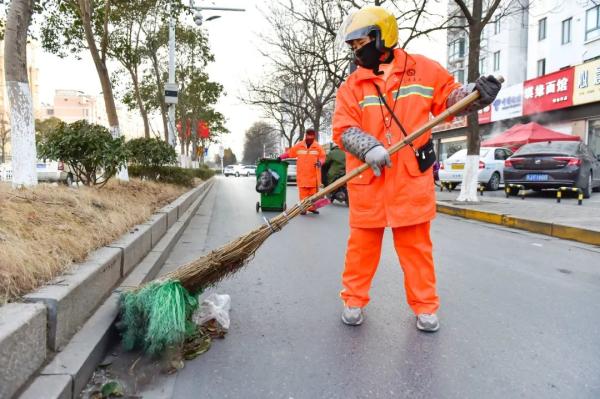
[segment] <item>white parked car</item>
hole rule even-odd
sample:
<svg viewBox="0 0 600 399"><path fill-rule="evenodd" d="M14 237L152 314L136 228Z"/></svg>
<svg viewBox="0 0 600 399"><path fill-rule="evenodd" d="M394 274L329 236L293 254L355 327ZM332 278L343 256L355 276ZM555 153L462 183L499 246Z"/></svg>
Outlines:
<svg viewBox="0 0 600 399"><path fill-rule="evenodd" d="M508 148L498 147L482 147L480 150L480 156L478 178L478 182L485 185L490 190L497 190L503 181L503 177L504 161L513 154ZM466 148L458 151L444 161L440 163L439 178L440 182L444 183L452 189L462 182L467 152Z"/></svg>
<svg viewBox="0 0 600 399"><path fill-rule="evenodd" d="M74 177L73 173L69 170L68 166L61 161L44 161L38 160L37 165L37 173L38 181L43 182L61 182L67 185L67 186L71 186L74 181Z"/></svg>
<svg viewBox="0 0 600 399"><path fill-rule="evenodd" d="M244 165L240 164L235 164L237 165L229 165L224 167L224 169L223 173L226 177L232 175L238 177L241 175L246 175L246 171L243 170Z"/></svg>
<svg viewBox="0 0 600 399"><path fill-rule="evenodd" d="M256 165L244 165L242 169L241 174L248 177L248 176L255 175L256 175Z"/></svg>

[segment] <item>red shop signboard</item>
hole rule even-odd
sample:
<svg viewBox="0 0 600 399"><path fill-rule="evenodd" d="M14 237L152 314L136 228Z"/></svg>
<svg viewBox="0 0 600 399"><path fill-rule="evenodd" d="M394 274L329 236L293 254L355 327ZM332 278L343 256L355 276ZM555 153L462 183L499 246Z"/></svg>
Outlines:
<svg viewBox="0 0 600 399"><path fill-rule="evenodd" d="M491 122L491 117L492 109L491 105L489 105L478 111L478 120L479 124L486 124Z"/></svg>
<svg viewBox="0 0 600 399"><path fill-rule="evenodd" d="M524 82L523 87L523 115L529 115L568 107L573 105L574 69L575 68L571 67L563 70Z"/></svg>

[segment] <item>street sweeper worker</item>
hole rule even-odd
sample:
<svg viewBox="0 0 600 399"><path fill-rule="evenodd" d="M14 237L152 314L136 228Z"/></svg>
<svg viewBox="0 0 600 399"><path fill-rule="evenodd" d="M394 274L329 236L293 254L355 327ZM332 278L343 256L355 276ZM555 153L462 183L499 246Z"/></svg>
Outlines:
<svg viewBox="0 0 600 399"><path fill-rule="evenodd" d="M279 159L293 158L297 158L296 166L297 174L297 184L300 201L316 193L320 185L321 179L320 170L326 156L324 149L319 144L316 140L316 133L314 129L307 129L305 133L305 138L292 147L287 150L284 154L280 155ZM315 214L320 213L316 209L311 207L309 211Z"/></svg>
<svg viewBox="0 0 600 399"><path fill-rule="evenodd" d="M398 29L396 18L382 7L365 7L350 15L342 25L338 39L342 45L349 45L359 66L338 89L333 120L334 141L347 152L346 162L348 172L365 163L372 167L348 183L350 202L350 231L345 260L341 297L344 302L342 321L349 325L360 325L364 318L363 308L368 304L371 282L379 263L383 234L386 227L392 228L395 249L404 273L404 283L408 304L416 316L416 325L419 330L431 332L439 330L437 313L439 306L430 235L430 221L435 217L435 200L431 166L435 160L430 131L412 143L391 156L387 149L427 122L431 115L438 115L476 89L481 96L461 114L474 112L491 103L502 85L492 76L478 78L475 83L460 85L441 65L421 55L410 54L397 47Z"/></svg>

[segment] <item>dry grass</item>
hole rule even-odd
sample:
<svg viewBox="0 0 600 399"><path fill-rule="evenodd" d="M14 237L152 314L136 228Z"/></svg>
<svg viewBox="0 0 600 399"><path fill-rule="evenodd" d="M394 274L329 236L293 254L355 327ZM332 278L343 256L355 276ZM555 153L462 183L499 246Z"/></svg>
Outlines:
<svg viewBox="0 0 600 399"><path fill-rule="evenodd" d="M40 185L30 190L13 190L8 184L0 183L0 304L12 300L50 280L69 268L72 263L84 260L89 252L113 241L133 226L144 221L156 210L181 195L187 189L176 186L133 180L128 183L112 182L101 189L83 187L74 189L63 186Z"/></svg>

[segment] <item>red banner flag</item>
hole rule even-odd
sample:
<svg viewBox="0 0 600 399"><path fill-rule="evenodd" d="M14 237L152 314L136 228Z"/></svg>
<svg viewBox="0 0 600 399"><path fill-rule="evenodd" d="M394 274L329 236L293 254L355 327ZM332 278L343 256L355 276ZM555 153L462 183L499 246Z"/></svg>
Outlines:
<svg viewBox="0 0 600 399"><path fill-rule="evenodd" d="M207 139L210 137L210 130L206 122L202 120L198 122L197 130L198 128L198 134L200 138Z"/></svg>

